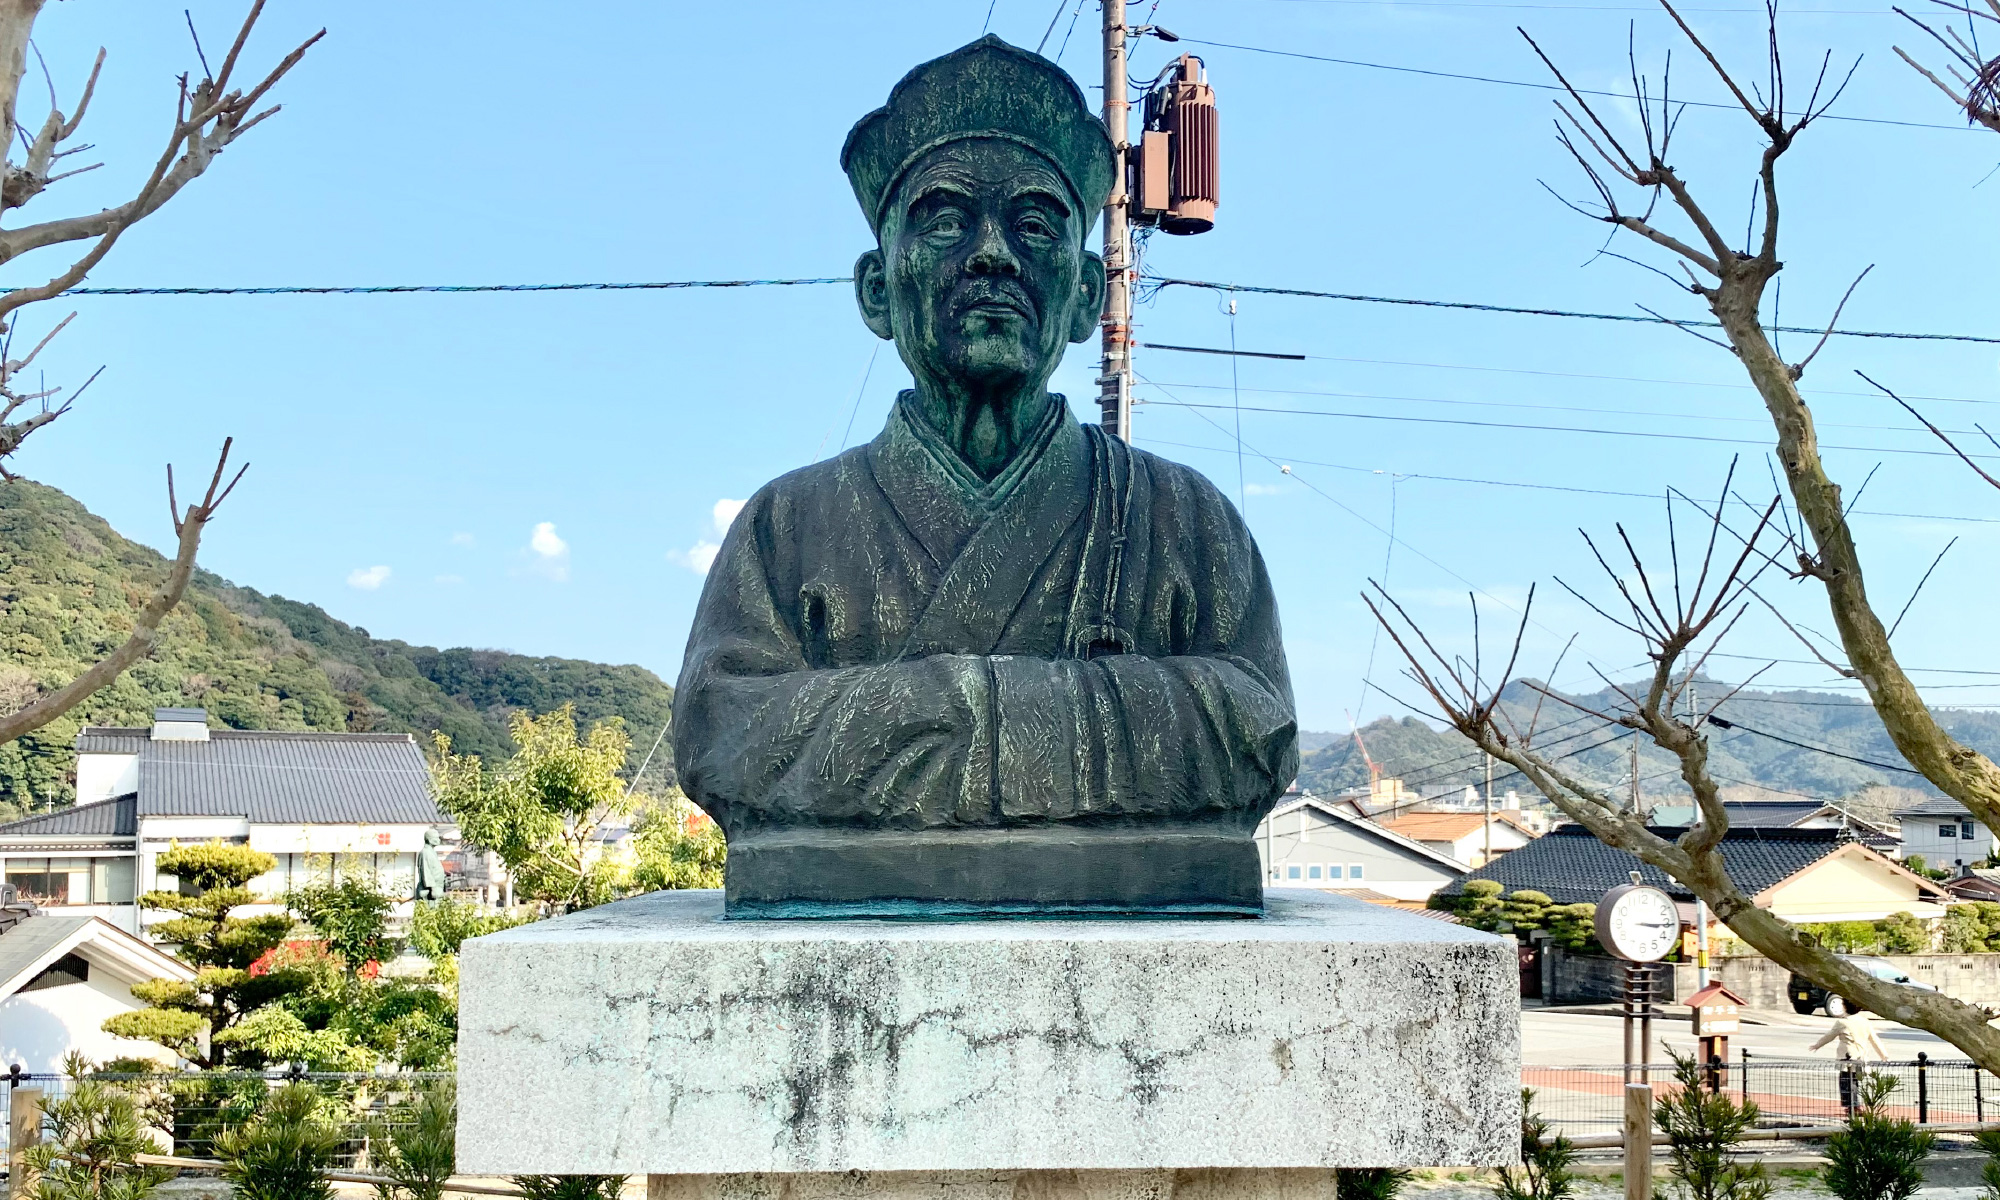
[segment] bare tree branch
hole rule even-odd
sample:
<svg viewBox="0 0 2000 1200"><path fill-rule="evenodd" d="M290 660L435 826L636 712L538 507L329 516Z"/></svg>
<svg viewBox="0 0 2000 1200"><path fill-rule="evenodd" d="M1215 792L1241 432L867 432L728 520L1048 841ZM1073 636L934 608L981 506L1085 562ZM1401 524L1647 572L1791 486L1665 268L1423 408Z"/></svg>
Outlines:
<svg viewBox="0 0 2000 1200"><path fill-rule="evenodd" d="M57 719L109 683L128 668L150 654L157 642L159 624L180 602L193 571L201 535L248 465L239 469L227 486L220 486L232 443L226 438L212 478L201 502L174 516L179 548L166 576L134 618L132 631L124 643L61 689L40 698L19 711L0 719L0 744L14 740Z"/></svg>

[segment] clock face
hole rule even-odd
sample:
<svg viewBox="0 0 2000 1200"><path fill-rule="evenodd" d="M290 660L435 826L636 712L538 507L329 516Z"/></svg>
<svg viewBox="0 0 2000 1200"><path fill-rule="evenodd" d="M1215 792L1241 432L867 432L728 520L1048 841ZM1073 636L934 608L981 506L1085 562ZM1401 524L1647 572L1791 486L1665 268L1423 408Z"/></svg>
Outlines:
<svg viewBox="0 0 2000 1200"><path fill-rule="evenodd" d="M1676 904L1664 891L1648 886L1625 886L1608 893L1600 906L1596 924L1600 940L1611 953L1627 960L1643 962L1656 961L1672 950L1680 937L1680 920Z"/></svg>

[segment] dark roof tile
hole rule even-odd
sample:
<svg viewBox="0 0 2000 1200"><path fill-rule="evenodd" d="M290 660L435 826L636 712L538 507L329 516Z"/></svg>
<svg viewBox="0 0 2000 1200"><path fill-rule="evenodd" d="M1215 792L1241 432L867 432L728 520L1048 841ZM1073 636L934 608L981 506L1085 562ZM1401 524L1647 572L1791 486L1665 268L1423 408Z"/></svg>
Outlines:
<svg viewBox="0 0 2000 1200"><path fill-rule="evenodd" d="M1442 890L1458 894L1471 879L1492 879L1508 891L1525 888L1543 892L1559 903L1596 903L1608 889L1630 881L1630 872L1638 871L1642 881L1660 888L1678 899L1692 901L1694 895L1682 884L1628 853L1602 843L1582 825L1570 824L1509 852ZM1730 875L1745 894L1754 895L1835 852L1846 840L1838 829L1731 828L1719 847ZM1662 828L1655 831L1671 839L1682 831Z"/></svg>
<svg viewBox="0 0 2000 1200"><path fill-rule="evenodd" d="M130 837L136 834L136 796L128 795L114 799L69 807L0 825L0 837L33 836L80 836L101 835Z"/></svg>

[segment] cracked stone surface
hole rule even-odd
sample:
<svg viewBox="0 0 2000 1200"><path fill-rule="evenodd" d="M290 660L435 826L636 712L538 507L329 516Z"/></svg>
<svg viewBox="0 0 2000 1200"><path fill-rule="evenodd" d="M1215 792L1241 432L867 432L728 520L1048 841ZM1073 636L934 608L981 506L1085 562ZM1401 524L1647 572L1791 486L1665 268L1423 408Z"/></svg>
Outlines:
<svg viewBox="0 0 2000 1200"><path fill-rule="evenodd" d="M1489 1165L1510 1161L1518 1145L1518 974L1512 941L1337 896L1273 895L1262 920L723 921L720 892L658 892L467 942L461 960L459 1169L477 1173L727 1174Z"/></svg>

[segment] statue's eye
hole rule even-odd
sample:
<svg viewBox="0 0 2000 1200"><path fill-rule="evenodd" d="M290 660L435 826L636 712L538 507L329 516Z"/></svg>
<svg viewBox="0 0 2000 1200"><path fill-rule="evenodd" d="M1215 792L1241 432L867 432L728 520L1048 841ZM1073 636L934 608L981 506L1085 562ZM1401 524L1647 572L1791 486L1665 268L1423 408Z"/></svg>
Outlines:
<svg viewBox="0 0 2000 1200"><path fill-rule="evenodd" d="M963 214L953 209L944 209L932 215L925 225L924 230L925 234L937 234L945 236L955 236L964 231L965 221Z"/></svg>
<svg viewBox="0 0 2000 1200"><path fill-rule="evenodd" d="M1056 236L1056 228L1046 215L1037 211L1030 210L1022 215L1017 224L1017 229L1024 234L1037 237L1050 238Z"/></svg>

